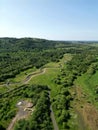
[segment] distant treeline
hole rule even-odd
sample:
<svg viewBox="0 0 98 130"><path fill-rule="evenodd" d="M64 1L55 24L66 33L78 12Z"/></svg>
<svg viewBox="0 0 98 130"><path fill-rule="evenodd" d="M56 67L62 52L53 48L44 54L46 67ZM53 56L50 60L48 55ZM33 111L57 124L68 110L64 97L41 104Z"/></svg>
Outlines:
<svg viewBox="0 0 98 130"><path fill-rule="evenodd" d="M81 53L82 49L86 47L86 48L90 49L90 47L89 46L85 44L85 45L69 42L59 41L51 41L43 39L29 38L23 38L19 39L13 38L0 38L0 81L5 81L6 79L14 77L22 71L23 71L32 67L40 68L41 67L47 63L52 61L57 62L62 58L65 53L73 53L71 54Z"/></svg>

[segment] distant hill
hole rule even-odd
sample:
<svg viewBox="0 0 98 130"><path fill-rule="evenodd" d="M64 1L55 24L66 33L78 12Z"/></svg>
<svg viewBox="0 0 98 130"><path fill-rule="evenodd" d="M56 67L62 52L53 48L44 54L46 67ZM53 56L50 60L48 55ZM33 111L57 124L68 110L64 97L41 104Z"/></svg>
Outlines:
<svg viewBox="0 0 98 130"><path fill-rule="evenodd" d="M65 50L64 48L71 46L72 43L68 44L67 42L51 41L43 39L31 38L19 38L21 39L15 38L0 38L0 81L4 81L5 79L13 77L22 71L32 67L36 67L38 68L51 61L57 61L62 57L65 52Z"/></svg>
<svg viewBox="0 0 98 130"><path fill-rule="evenodd" d="M0 38L0 51L10 51L8 50L12 51L23 50L29 51L32 50L36 48L37 49L45 49L49 48L47 49L52 48L59 46L64 46L66 44L67 46L68 42L70 44L72 44L72 42L56 41L52 41L50 40L49 42L49 40L34 38L19 38L21 39L13 38Z"/></svg>

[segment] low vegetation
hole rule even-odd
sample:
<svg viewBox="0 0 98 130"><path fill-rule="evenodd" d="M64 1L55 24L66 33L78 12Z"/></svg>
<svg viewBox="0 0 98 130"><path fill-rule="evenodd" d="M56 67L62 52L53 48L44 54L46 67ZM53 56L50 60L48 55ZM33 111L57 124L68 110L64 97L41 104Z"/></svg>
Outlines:
<svg viewBox="0 0 98 130"><path fill-rule="evenodd" d="M0 107L3 108L0 110L0 119L1 121L0 121L2 125L2 127L5 127L6 128L13 117L15 117L16 113L18 111L18 108L16 107L16 104L20 101L22 101L22 100L30 100L33 103L33 105L35 107L35 110L31 117L30 117L30 120L27 121L24 121L24 120L23 121L19 121L19 123L17 123L17 125L16 125L15 129L17 129L17 130L21 128L22 130L23 126L20 125L22 123L23 125L24 125L24 130L27 129L27 127L30 127L30 128L28 128L29 129L31 130L31 129L42 129L43 128L44 129L44 128L47 129L45 128L47 126L47 124L50 126L48 128L52 129L52 123L51 123L51 119L49 115L50 115L50 98L49 98L49 88L47 86L40 86L40 85L38 85L36 86L36 85L28 86L29 85L21 86L19 87L19 92L18 89L16 91L11 92L11 94L8 93L3 95L2 98L0 99L0 105L1 105ZM28 125L26 126L26 124L28 124L29 123L29 126ZM24 124L23 124L23 121L24 121ZM28 122L25 124L25 122ZM38 123L38 122L40 122ZM36 123L36 124L35 124ZM45 124L46 123L46 124Z"/></svg>
<svg viewBox="0 0 98 130"><path fill-rule="evenodd" d="M79 42L75 43L71 42L49 41L44 39L22 38L23 39L9 38L1 38L0 41L0 91L0 130L6 129L11 121L16 116L19 109L17 106L17 103L22 100L29 101L33 104L34 109L28 117L20 120L16 122L13 129L18 130L49 130L53 130L53 123L51 119L51 115L50 106L52 107L59 130L87 130L91 129L97 130L98 119L97 114L98 116L98 79L97 81L98 73L98 48L97 44L83 42L83 43ZM33 76L29 80L27 79L33 72ZM93 120L90 114L91 113L94 115ZM25 80L29 81L26 83Z"/></svg>

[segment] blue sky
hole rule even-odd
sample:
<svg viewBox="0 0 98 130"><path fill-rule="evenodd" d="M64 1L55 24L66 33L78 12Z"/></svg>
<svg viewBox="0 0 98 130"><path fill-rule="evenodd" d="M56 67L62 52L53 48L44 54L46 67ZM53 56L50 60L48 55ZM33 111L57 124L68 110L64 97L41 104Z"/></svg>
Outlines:
<svg viewBox="0 0 98 130"><path fill-rule="evenodd" d="M0 37L33 37L49 39L56 40L98 40L98 0L0 0Z"/></svg>

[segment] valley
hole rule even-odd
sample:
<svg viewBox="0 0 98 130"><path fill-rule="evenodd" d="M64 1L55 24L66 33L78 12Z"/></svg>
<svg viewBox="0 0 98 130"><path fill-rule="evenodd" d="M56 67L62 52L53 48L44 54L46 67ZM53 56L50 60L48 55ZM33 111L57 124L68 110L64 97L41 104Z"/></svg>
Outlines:
<svg viewBox="0 0 98 130"><path fill-rule="evenodd" d="M98 65L98 48L97 43L76 43L68 42L50 41L43 39L37 39L27 38L21 39L5 38L0 40L0 61L1 59L0 66L0 130L28 130L58 130L97 130L98 126ZM17 103L21 102L21 101L28 104L29 103L33 104L29 110L26 105L17 107ZM21 113L23 113L23 118L20 117ZM30 110L33 109L33 111Z"/></svg>

